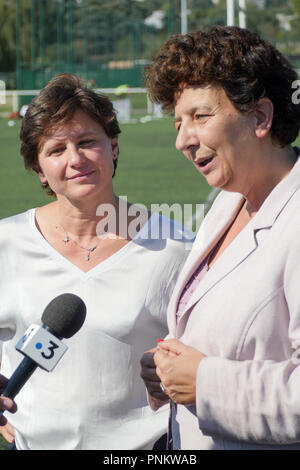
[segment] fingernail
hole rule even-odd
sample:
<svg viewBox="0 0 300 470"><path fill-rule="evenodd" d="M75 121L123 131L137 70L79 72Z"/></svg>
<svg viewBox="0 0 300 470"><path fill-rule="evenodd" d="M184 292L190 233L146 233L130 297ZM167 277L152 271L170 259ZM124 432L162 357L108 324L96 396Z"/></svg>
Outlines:
<svg viewBox="0 0 300 470"><path fill-rule="evenodd" d="M160 338L158 340L157 338L157 343L159 343L165 340Z"/></svg>

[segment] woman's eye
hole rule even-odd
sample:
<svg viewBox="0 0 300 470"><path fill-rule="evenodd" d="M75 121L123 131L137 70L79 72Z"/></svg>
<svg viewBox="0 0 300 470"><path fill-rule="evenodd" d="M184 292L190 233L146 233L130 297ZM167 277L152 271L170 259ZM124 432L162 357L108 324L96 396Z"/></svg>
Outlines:
<svg viewBox="0 0 300 470"><path fill-rule="evenodd" d="M94 140L90 140L92 139L88 140L84 140L79 142L79 145L82 146L90 146L94 144Z"/></svg>
<svg viewBox="0 0 300 470"><path fill-rule="evenodd" d="M195 117L196 120L200 120L208 117L210 116L207 114L196 114Z"/></svg>
<svg viewBox="0 0 300 470"><path fill-rule="evenodd" d="M61 147L59 148L55 148L50 151L50 155L53 154L59 154L63 152L64 150L65 149Z"/></svg>

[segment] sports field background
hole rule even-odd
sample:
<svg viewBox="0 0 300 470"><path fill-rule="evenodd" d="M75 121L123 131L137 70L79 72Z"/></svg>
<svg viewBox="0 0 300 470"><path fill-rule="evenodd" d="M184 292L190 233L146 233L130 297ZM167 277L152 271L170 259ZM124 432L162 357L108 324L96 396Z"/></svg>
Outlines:
<svg viewBox="0 0 300 470"><path fill-rule="evenodd" d="M176 134L171 117L166 117L145 123L121 124L122 133L119 137L120 152L118 166L114 182L116 195L127 196L128 201L143 204L151 210L151 204L191 203L195 206L204 202L210 190L205 181L197 171L174 146ZM24 169L23 160L20 154L19 132L22 120L15 120L15 126L9 127L7 118L0 118L0 157L1 161L0 184L0 219L46 203L52 200L41 187L37 175Z"/></svg>
<svg viewBox="0 0 300 470"><path fill-rule="evenodd" d="M121 124L122 133L119 138L120 152L118 167L114 181L115 193L120 196L127 196L128 201L145 205L151 210L151 204L191 204L196 211L196 204L204 203L211 189L203 178L191 164L175 147L175 140L176 134L171 117L164 118L144 123L126 124ZM22 157L20 155L19 133L21 120L17 119L14 126L9 127L7 118L0 118L0 219L47 203L54 199L46 195L40 184L36 173L25 170ZM295 143L300 147L300 136Z"/></svg>

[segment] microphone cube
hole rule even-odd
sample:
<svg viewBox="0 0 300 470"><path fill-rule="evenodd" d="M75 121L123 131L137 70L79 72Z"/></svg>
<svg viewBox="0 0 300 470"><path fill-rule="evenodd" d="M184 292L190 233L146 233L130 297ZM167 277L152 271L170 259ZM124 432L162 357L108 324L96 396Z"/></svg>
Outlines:
<svg viewBox="0 0 300 470"><path fill-rule="evenodd" d="M52 371L68 349L66 345L41 325L31 325L26 331L15 347L19 352L33 360L37 365L48 372Z"/></svg>

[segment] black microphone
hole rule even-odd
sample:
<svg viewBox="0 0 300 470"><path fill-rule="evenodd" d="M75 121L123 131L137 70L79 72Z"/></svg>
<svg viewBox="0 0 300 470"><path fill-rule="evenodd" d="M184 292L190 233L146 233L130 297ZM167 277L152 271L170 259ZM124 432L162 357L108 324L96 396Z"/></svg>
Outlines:
<svg viewBox="0 0 300 470"><path fill-rule="evenodd" d="M51 301L45 309L42 315L42 325L32 325L17 344L15 348L25 356L2 390L1 395L12 399L16 396L38 366L45 370L50 371L53 369L66 351L67 347L59 340L62 338L70 338L79 330L85 321L86 313L86 307L81 298L73 294L65 293L58 296Z"/></svg>

